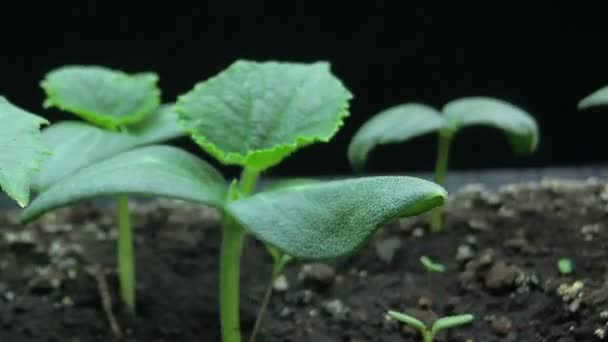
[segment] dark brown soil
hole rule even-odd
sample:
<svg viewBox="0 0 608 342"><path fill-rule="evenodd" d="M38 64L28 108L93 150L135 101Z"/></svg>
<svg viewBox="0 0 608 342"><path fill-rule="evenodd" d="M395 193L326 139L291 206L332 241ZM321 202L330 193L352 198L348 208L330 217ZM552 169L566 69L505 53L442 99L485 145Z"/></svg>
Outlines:
<svg viewBox="0 0 608 342"><path fill-rule="evenodd" d="M608 240L608 185L594 181L580 182L547 181L542 183L508 187L495 195L473 187L453 196L448 206L446 232L434 235L428 234L422 218L392 222L356 255L322 264L293 263L287 267L286 278L274 293L258 341L421 341L413 331L385 318L386 309L403 310L430 321L441 315L472 313L476 318L473 324L440 335L438 341L599 341L607 328L608 316L607 254ZM219 341L218 304L218 254L220 234L218 215L215 210L164 200L133 204L133 219L136 227L139 316L132 320L123 312L116 297L116 277L114 272L115 236L113 209L89 205L57 211L26 227L19 226L17 211L0 215L0 342L52 341L63 342L114 341L100 294L105 277L113 304L110 316L115 316L126 341ZM242 318L245 335L250 331L270 274L270 258L258 243L251 239L244 250L242 284ZM422 254L442 263L448 268L444 274L428 274L418 260ZM568 276L559 275L556 264L558 259L568 257L574 262L574 273ZM92 266L103 265L105 273Z"/></svg>

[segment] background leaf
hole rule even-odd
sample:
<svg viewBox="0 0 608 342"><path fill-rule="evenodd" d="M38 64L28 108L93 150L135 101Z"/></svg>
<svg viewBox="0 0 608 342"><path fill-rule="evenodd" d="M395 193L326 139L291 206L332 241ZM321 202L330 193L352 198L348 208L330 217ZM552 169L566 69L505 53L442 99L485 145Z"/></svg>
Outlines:
<svg viewBox="0 0 608 342"><path fill-rule="evenodd" d="M438 111L431 107L423 104L412 103L396 106L385 110L374 116L359 129L354 136L348 148L348 157L351 164L356 169L362 169L367 161L368 155L374 148L380 145L403 142L418 136L437 131L443 127L444 123L444 119Z"/></svg>
<svg viewBox="0 0 608 342"><path fill-rule="evenodd" d="M157 87L158 77L155 73L142 73L130 75L125 73L98 66L65 66L48 73L41 84L47 95L45 107L53 106L63 110L77 115L90 122L108 129L114 129L138 122L155 109L160 103L160 91Z"/></svg>
<svg viewBox="0 0 608 342"><path fill-rule="evenodd" d="M219 75L197 85L193 90L179 98L177 109L183 126L201 147L223 163L245 166L261 171L276 164L300 147L319 141L326 142L332 138L342 124L342 119L348 115L348 102L352 96L339 80L330 73L329 64L322 62L311 64L270 62L262 63L247 61L237 61Z"/></svg>
<svg viewBox="0 0 608 342"><path fill-rule="evenodd" d="M25 111L11 104L4 97L0 96L0 186L5 192L22 206L28 205L30 184L33 172L38 170L43 158L50 153L41 142L40 133L40 126L49 123L44 119Z"/></svg>
<svg viewBox="0 0 608 342"><path fill-rule="evenodd" d="M227 185L221 174L210 165L193 155L179 149L168 146L148 146L125 152L121 154L85 168L55 184L39 195L23 213L23 219L28 221L54 209L91 199L110 196L124 195L162 196L221 207L225 201Z"/></svg>
<svg viewBox="0 0 608 342"><path fill-rule="evenodd" d="M528 155L535 151L539 138L538 127L533 117L523 110L507 102L496 99L484 97L468 97L455 100L448 103L443 107L443 112L451 130L456 131L464 127L475 125L488 125L499 129L504 132L512 146L516 155Z"/></svg>
<svg viewBox="0 0 608 342"><path fill-rule="evenodd" d="M581 100L578 104L578 109L585 109L594 106L604 106L608 105L608 85L598 90L586 97Z"/></svg>
<svg viewBox="0 0 608 342"><path fill-rule="evenodd" d="M70 121L54 124L42 132L43 143L53 150L53 155L45 160L40 172L34 175L32 187L34 191L40 192L47 188L64 177L92 164L134 148L175 138L186 134L177 121L177 115L173 110L173 105L163 105L156 110L141 122L130 127L128 132L120 133L106 130L82 122Z"/></svg>
<svg viewBox="0 0 608 342"><path fill-rule="evenodd" d="M308 259L321 259L332 258L351 253L360 246L383 224L396 217L416 215L441 204L445 201L446 193L440 186L424 180L408 177L369 177L364 178L326 182L260 193L248 198L229 203L227 209L231 215L241 222L246 229L263 241L294 257Z"/></svg>

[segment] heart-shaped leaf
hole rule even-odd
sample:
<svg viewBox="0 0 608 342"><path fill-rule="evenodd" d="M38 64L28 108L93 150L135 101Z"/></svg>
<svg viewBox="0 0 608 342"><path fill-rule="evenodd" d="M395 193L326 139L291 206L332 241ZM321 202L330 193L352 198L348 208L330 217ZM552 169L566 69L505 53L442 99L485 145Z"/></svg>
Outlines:
<svg viewBox="0 0 608 342"><path fill-rule="evenodd" d="M431 107L423 104L412 103L393 107L381 112L373 117L362 126L353 137L348 149L348 157L351 164L357 169L362 169L367 161L368 155L374 148L380 145L403 142L418 136L437 131L443 127L444 123L444 119L438 111Z"/></svg>
<svg viewBox="0 0 608 342"><path fill-rule="evenodd" d="M47 120L25 111L15 106L0 95L0 186L10 197L14 199L22 206L26 206L29 201L30 184L33 173L38 169L44 157L50 153L41 142L40 133L41 125L49 124Z"/></svg>
<svg viewBox="0 0 608 342"><path fill-rule="evenodd" d="M114 130L119 127L137 123L154 110L160 103L160 91L157 86L158 76L153 73L128 74L98 66L77 66L63 66L47 74L41 85L47 95L45 107L55 107L79 116L88 121L105 128Z"/></svg>
<svg viewBox="0 0 608 342"><path fill-rule="evenodd" d="M455 100L450 102L444 106L443 111L448 126L452 131L456 131L464 127L475 125L488 125L499 129L503 131L507 137L517 155L525 155L530 154L535 151L539 138L538 128L535 121L532 116L523 110L507 102L492 98L482 97L469 97Z"/></svg>
<svg viewBox="0 0 608 342"><path fill-rule="evenodd" d="M54 124L43 131L42 136L44 144L53 150L53 155L45 161L40 171L34 175L32 187L35 191L40 192L46 189L64 177L92 164L140 146L156 143L185 135L185 131L180 127L177 121L177 115L173 110L173 105L163 105L139 123L129 127L128 131L123 133L114 132L103 129L81 122L71 121Z"/></svg>
<svg viewBox="0 0 608 342"><path fill-rule="evenodd" d="M338 257L352 252L362 245L381 225L396 217L417 215L434 207L443 204L446 198L446 192L440 186L425 180L409 177L370 177L299 186L261 193L227 204L227 210L234 217L250 232L263 241L292 256L305 259L324 259Z"/></svg>
<svg viewBox="0 0 608 342"><path fill-rule="evenodd" d="M340 127L344 118L348 115L348 102L352 96L339 80L330 73L329 64L322 62L311 64L270 62L262 63L247 61L237 61L219 75L197 85L193 90L179 98L177 110L180 115L182 125L202 148L223 163L239 165L260 171L275 165L300 147L316 142L326 142L331 139Z"/></svg>
<svg viewBox="0 0 608 342"><path fill-rule="evenodd" d="M224 205L227 189L227 185L221 174L210 165L193 155L179 149L168 146L156 145L134 149L92 165L58 182L37 196L23 213L23 220L29 221L47 212L57 208L96 198L121 195L163 196L220 207Z"/></svg>
<svg viewBox="0 0 608 342"><path fill-rule="evenodd" d="M604 106L608 105L608 85L598 90L586 97L581 100L578 105L578 109L584 109L595 106Z"/></svg>

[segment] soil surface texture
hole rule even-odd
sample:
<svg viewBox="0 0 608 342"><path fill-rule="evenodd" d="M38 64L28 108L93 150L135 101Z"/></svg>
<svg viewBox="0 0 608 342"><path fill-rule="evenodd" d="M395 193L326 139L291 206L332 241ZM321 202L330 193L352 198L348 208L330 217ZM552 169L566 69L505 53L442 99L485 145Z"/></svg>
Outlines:
<svg viewBox="0 0 608 342"><path fill-rule="evenodd" d="M257 341L361 342L366 341L422 341L416 331L384 317L388 309L405 311L430 324L440 316L468 313L475 315L474 323L439 334L437 340L454 342L529 341L599 341L608 339L608 242L608 184L592 179L585 181L546 180L542 182L506 186L492 193L479 186L468 186L451 196L445 214L446 230L439 234L429 234L424 217L397 220L380 229L374 238L353 256L321 263L291 262L277 282ZM19 222L19 211L0 212L0 342L179 341L220 341L218 314L218 257L221 234L219 213L212 209L175 201L157 200L131 202L136 241L138 314L132 319L123 309L117 295L115 214L113 206L82 205L57 211L23 227ZM271 274L271 259L262 245L249 238L242 257L241 314L244 341L248 338ZM429 274L418 259L424 255L446 266L446 272ZM574 266L572 274L559 274L557 262L568 257Z"/></svg>

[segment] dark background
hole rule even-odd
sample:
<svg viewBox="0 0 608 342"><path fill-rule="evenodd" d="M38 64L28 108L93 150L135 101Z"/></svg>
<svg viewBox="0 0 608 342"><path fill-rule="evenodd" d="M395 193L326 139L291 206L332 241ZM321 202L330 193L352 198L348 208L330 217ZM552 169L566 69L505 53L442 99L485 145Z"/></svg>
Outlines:
<svg viewBox="0 0 608 342"><path fill-rule="evenodd" d="M452 166L456 170L500 167L575 166L607 163L606 125L608 121L608 108L578 112L575 104L583 97L608 83L608 31L607 6L582 2L568 5L557 2L509 2L411 1L383 2L237 1L206 2L188 6L178 2L141 3L141 7L107 3L84 3L60 9L32 3L30 8L3 8L1 24L2 40L0 47L0 92L16 104L55 121L70 117L55 111L42 111L43 93L37 85L47 71L65 64L99 64L132 72L152 70L160 74L164 101L172 101L199 81L208 78L239 58L302 61L330 60L334 70L355 95L350 118L332 143L309 147L295 154L270 172L274 175L293 176L350 173L345 151L350 138L363 122L381 109L404 102L417 101L439 107L449 100L462 96L481 95L502 98L522 107L534 115L541 129L541 146L532 158L516 159L502 136L492 129L473 128L463 131L453 143ZM429 136L401 145L382 148L373 154L369 171L375 173L432 170L435 154L435 137ZM180 144L195 152L195 145L183 139Z"/></svg>

